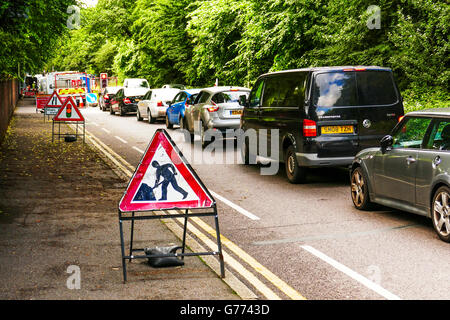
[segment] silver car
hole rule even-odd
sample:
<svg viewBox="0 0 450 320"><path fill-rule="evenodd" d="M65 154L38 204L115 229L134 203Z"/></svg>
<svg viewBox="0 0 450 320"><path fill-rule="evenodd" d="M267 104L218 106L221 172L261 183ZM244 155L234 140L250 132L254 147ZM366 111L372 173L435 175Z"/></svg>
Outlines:
<svg viewBox="0 0 450 320"><path fill-rule="evenodd" d="M242 94L248 97L250 89L243 87L221 86L223 87L213 87L202 89L199 93L193 105L187 106L185 110L185 120L184 127L190 134L192 143L195 132L199 135L203 146L208 142L205 138L205 131L209 129L217 129L220 133L225 133L227 129L239 129L240 125L240 118L244 107L239 102L239 98Z"/></svg>
<svg viewBox="0 0 450 320"><path fill-rule="evenodd" d="M158 89L151 89L143 98L137 105L137 120L141 121L145 118L147 118L149 123L154 123L157 119L161 119L166 117L166 111L169 104L180 90L175 88L160 88Z"/></svg>
<svg viewBox="0 0 450 320"><path fill-rule="evenodd" d="M440 239L450 243L450 108L440 108L412 112L408 113L397 125L393 130L391 135L384 136L380 143L380 147L365 149L357 154L351 168L351 195L355 208L362 210L370 209L371 202L429 217Z"/></svg>

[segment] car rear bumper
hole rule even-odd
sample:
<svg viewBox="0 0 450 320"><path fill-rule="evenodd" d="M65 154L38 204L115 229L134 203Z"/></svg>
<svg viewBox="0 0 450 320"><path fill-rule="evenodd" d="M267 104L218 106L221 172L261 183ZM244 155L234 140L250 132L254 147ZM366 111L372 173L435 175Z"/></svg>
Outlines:
<svg viewBox="0 0 450 320"><path fill-rule="evenodd" d="M166 116L166 113L167 107L152 107L150 108L151 116L154 118L162 118Z"/></svg>
<svg viewBox="0 0 450 320"><path fill-rule="evenodd" d="M125 104L122 106L123 110L124 111L128 113L132 112L136 112L137 110L137 104L133 104L133 103L131 104Z"/></svg>
<svg viewBox="0 0 450 320"><path fill-rule="evenodd" d="M319 158L317 153L296 153L297 161L299 166L312 167L325 167L344 166L348 166L352 164L354 157L332 157L322 158L324 157Z"/></svg>
<svg viewBox="0 0 450 320"><path fill-rule="evenodd" d="M215 118L217 119L212 119L208 121L207 126L210 130L211 129L215 128L220 130L231 129L239 129L240 127L240 118L230 119L219 119Z"/></svg>

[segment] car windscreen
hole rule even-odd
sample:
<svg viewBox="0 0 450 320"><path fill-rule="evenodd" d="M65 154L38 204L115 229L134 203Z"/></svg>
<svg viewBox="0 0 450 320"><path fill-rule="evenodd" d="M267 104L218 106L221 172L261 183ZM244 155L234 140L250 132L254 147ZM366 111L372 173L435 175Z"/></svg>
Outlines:
<svg viewBox="0 0 450 320"><path fill-rule="evenodd" d="M247 91L226 91L224 92L220 92L214 95L215 96L211 99L216 103L224 103L239 102L239 96L244 95L248 98L249 92Z"/></svg>
<svg viewBox="0 0 450 320"><path fill-rule="evenodd" d="M322 107L349 106L376 105L392 104L398 101L393 80L390 72L386 71L382 71L368 70L369 71L346 72L333 72L321 73L316 75L313 90L313 101L314 105Z"/></svg>

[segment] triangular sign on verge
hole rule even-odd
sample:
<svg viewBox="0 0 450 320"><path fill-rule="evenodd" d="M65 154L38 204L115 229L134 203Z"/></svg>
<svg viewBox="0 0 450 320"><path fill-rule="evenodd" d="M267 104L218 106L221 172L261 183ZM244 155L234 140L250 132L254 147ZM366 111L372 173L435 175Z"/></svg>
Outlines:
<svg viewBox="0 0 450 320"><path fill-rule="evenodd" d="M126 190L119 203L119 208L122 212L143 211L172 209L176 208L181 209L208 208L212 207L216 203L193 169L188 163L168 134L164 129L158 129L155 133L146 150L128 185Z"/></svg>
<svg viewBox="0 0 450 320"><path fill-rule="evenodd" d="M63 105L63 103L60 97L56 91L54 91L52 95L50 97L48 101L45 106L46 107L59 107Z"/></svg>
<svg viewBox="0 0 450 320"><path fill-rule="evenodd" d="M58 121L85 121L85 120L83 116L79 110L76 104L71 96L70 96L64 101L63 105L60 108L58 112L53 119L53 120Z"/></svg>

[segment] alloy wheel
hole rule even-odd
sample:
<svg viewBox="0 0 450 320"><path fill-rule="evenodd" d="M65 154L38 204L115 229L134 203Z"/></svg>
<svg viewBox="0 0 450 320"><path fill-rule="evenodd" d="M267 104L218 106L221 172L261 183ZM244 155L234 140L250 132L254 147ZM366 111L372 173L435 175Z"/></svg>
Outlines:
<svg viewBox="0 0 450 320"><path fill-rule="evenodd" d="M435 229L440 237L448 238L450 235L450 208L449 203L450 205L449 193L446 188L440 188L434 198L433 207L432 218Z"/></svg>
<svg viewBox="0 0 450 320"><path fill-rule="evenodd" d="M365 198L365 181L363 176L360 171L361 170L354 170L352 175L351 184L351 193L353 202L357 208L362 206L364 202Z"/></svg>

